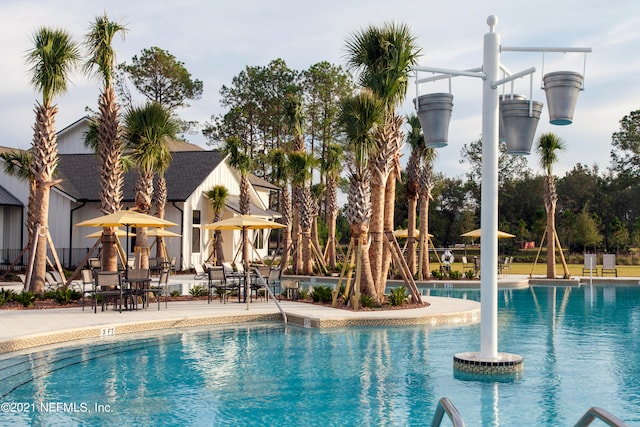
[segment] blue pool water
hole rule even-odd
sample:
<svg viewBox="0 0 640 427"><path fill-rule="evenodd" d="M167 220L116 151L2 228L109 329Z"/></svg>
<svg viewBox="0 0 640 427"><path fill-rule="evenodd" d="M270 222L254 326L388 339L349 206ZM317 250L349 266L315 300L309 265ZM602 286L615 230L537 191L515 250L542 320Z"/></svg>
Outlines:
<svg viewBox="0 0 640 427"><path fill-rule="evenodd" d="M422 326L383 328L307 329L275 323L171 331L145 336L114 337L76 346L56 348L0 360L0 425L75 425L98 426L151 425L155 426L216 425L340 426L347 425L429 425L439 398L449 397L463 416L467 426L546 426L573 425L590 406L601 406L631 425L640 425L640 290L636 287L585 287L577 288L549 287L499 291L499 350L522 355L526 365L521 378L468 378L452 371L454 353L479 350L479 325L438 328ZM479 300L479 292L445 290L436 294Z"/></svg>

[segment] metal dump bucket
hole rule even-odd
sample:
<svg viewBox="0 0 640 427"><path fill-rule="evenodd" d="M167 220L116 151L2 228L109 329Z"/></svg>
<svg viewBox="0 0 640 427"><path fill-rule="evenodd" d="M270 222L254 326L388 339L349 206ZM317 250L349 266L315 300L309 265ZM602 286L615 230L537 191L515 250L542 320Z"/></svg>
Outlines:
<svg viewBox="0 0 640 427"><path fill-rule="evenodd" d="M503 120L505 137L508 154L521 155L530 154L531 147L533 142L537 126L542 111L543 103L532 101L532 109L530 117L530 101L519 99L505 99L500 104L500 109Z"/></svg>
<svg viewBox="0 0 640 427"><path fill-rule="evenodd" d="M432 94L422 95L417 98L417 114L424 134L425 144L427 148L440 148L448 145L448 131L452 110L453 102L453 95L446 93L434 93Z"/></svg>
<svg viewBox="0 0 640 427"><path fill-rule="evenodd" d="M578 95L582 87L583 81L583 77L580 73L563 71L561 72L555 72L546 74L543 78L543 83L546 96L549 113L550 123L556 125L567 125L572 123L574 111Z"/></svg>
<svg viewBox="0 0 640 427"><path fill-rule="evenodd" d="M504 134L504 125L502 115L502 110L500 107L499 122L499 142L504 143L506 142ZM515 99L524 100L527 98L524 95L514 94L499 95L499 100L500 104L503 100L511 99Z"/></svg>

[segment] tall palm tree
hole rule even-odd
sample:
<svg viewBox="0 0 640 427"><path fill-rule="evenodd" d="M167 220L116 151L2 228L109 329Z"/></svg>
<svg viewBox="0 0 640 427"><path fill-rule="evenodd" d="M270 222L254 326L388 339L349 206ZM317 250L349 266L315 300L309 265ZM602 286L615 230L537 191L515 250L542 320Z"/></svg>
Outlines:
<svg viewBox="0 0 640 427"><path fill-rule="evenodd" d="M556 234L555 223L555 213L558 196L556 191L555 178L553 174L553 165L558 162L558 152L566 150L566 143L559 137L552 133L544 133L540 138L536 147L539 157L540 164L546 172L545 181L544 201L547 218L546 225L547 247L547 278L556 278L556 273L555 266L556 262L555 253L555 238Z"/></svg>
<svg viewBox="0 0 640 427"><path fill-rule="evenodd" d="M386 286L386 276L384 272L388 270L391 259L390 251L384 254L383 231L393 231L393 214L395 202L395 183L399 169L399 151L403 142L401 127L403 122L402 117L396 116L395 108L402 103L406 95L411 67L415 65L420 51L417 47L415 38L407 26L390 23L379 27L371 26L354 35L347 42L348 67L359 72L359 84L369 89L385 103L385 123L378 131L376 139L377 149L372 150L369 165L371 172L371 203L372 212L370 228L371 239L370 258L373 278L379 294L383 293ZM392 187L387 190L389 183Z"/></svg>
<svg viewBox="0 0 640 427"><path fill-rule="evenodd" d="M420 186L419 180L421 159L424 148L424 140L420 123L416 114L410 114L406 119L410 129L406 136L406 140L411 148L410 154L406 169L407 173L406 187L406 191L408 206L408 223L407 230L408 234L407 245L407 251L408 267L414 276L416 272L416 222L417 204Z"/></svg>
<svg viewBox="0 0 640 427"><path fill-rule="evenodd" d="M425 148L422 154L422 167L420 171L419 182L420 186L419 205L420 233L419 232L421 261L422 268L418 272L418 278L421 280L430 276L428 235L429 233L429 220L428 216L429 208L429 201L433 199L432 195L432 191L434 187L433 166L433 162L437 156L436 150L432 148Z"/></svg>
<svg viewBox="0 0 640 427"><path fill-rule="evenodd" d="M326 178L326 208L328 235L326 255L329 266L332 270L336 268L336 224L339 206L337 200L337 192L343 166L343 150L341 145L333 143L327 146L322 163L321 169Z"/></svg>
<svg viewBox="0 0 640 427"><path fill-rule="evenodd" d="M228 156L228 162L230 166L237 170L240 175L240 182L239 209L241 214L246 215L250 214L250 194L249 171L251 167L251 159L247 154L241 151L242 144L239 138L235 137L231 137L226 140L222 151ZM242 235L243 260L249 260L249 251L247 230L243 228Z"/></svg>
<svg viewBox="0 0 640 427"><path fill-rule="evenodd" d="M213 219L213 223L221 220L223 210L226 204L228 193L228 191L226 187L222 185L217 185L205 192L205 197L209 200L214 214ZM221 265L222 262L225 262L223 250L223 243L221 230L215 230L213 244L213 249L214 259L217 265Z"/></svg>
<svg viewBox="0 0 640 427"><path fill-rule="evenodd" d="M369 253L368 233L371 214L371 203L370 170L368 166L368 160L371 151L376 149L375 136L378 127L384 123L384 104L375 94L367 90L362 90L357 95L346 99L342 102L339 117L344 132L349 153L351 157L349 163L349 185L347 197L346 215L350 228L352 243L357 244L356 269L356 287L361 285L362 292L372 297L378 303L382 302L383 296L378 294L371 272Z"/></svg>
<svg viewBox="0 0 640 427"><path fill-rule="evenodd" d="M36 115L32 148L32 171L35 181L34 226L39 224L48 233L48 221L50 189L56 182L53 175L58 162L55 120L58 109L53 103L53 98L66 92L70 74L80 60L81 56L77 45L65 30L43 28L37 30L33 37L34 48L28 52L27 61L31 66L31 85L42 94L42 102L36 102L35 111ZM32 292L41 294L44 290L47 254L47 236L45 232L30 236L31 247L36 249L34 257L30 258L29 271L32 271L30 287Z"/></svg>
<svg viewBox="0 0 640 427"><path fill-rule="evenodd" d="M118 211L122 206L124 175L121 163L122 151L122 144L120 139L119 118L119 108L117 104L113 81L115 69L115 54L112 44L114 36L119 33L124 37L126 30L125 26L109 20L106 14L96 18L85 38L85 43L90 55L84 69L89 73L94 72L102 78L103 88L98 101L98 112L96 131L100 168L100 187L99 196L103 213L108 214ZM113 232L113 228L104 227L102 237L102 266L107 271L117 271L117 259L116 238Z"/></svg>
<svg viewBox="0 0 640 427"><path fill-rule="evenodd" d="M314 214L317 214L317 206L313 199L310 186L312 171L315 161L312 155L303 151L294 151L288 155L292 176L291 181L293 186L298 189L297 194L293 195L298 198L297 203L299 207L299 219L301 239L301 273L306 275L313 273L313 259L311 245L311 232Z"/></svg>
<svg viewBox="0 0 640 427"><path fill-rule="evenodd" d="M303 129L304 123L304 119L302 98L299 95L291 94L287 97L286 110L286 117L288 121L288 126L293 137L290 148L292 152L305 153L304 134ZM293 255L293 271L297 274L302 268L302 234L300 222L301 222L301 206L299 205L302 195L300 194L302 190L297 183L292 181L291 185L292 191L292 230L293 246L294 250Z"/></svg>
<svg viewBox="0 0 640 427"><path fill-rule="evenodd" d="M272 170L272 179L275 185L282 187L278 195L278 205L279 211L282 216L280 222L286 226L283 230L284 234L282 243L284 248L280 266L283 272L287 270L289 263L289 250L292 240L291 235L292 213L291 194L289 189L290 175L290 170L287 156L284 150L280 149L274 149L269 154L269 159Z"/></svg>
<svg viewBox="0 0 640 427"><path fill-rule="evenodd" d="M148 101L144 106L129 108L125 114L124 119L125 126L124 139L127 156L136 168L138 175L135 190L135 209L142 213L148 214L152 204L154 189L153 179L156 172L163 173L171 162L171 156L168 146L168 141L176 137L179 127L170 112L157 103ZM138 266L142 268L148 268L147 231L146 227L139 227L136 231L136 246L141 248L140 258Z"/></svg>

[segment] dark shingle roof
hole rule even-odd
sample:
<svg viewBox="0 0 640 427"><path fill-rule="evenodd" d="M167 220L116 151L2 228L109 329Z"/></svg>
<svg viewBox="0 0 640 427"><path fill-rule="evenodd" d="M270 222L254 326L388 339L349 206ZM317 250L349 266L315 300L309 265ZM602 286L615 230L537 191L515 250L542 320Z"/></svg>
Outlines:
<svg viewBox="0 0 640 427"><path fill-rule="evenodd" d="M211 172L221 163L225 156L218 150L212 151L195 151L173 152L171 165L165 173L168 189L168 201L185 201ZM92 202L99 202L99 166L97 157L93 154L61 154L59 158L59 162L56 172L56 177L63 180L57 188L79 201ZM134 200L134 191L137 174L134 169L125 174L125 180L123 190L124 201L130 202Z"/></svg>
<svg viewBox="0 0 640 427"><path fill-rule="evenodd" d="M24 206L21 202L4 188L5 187L0 186L0 206Z"/></svg>

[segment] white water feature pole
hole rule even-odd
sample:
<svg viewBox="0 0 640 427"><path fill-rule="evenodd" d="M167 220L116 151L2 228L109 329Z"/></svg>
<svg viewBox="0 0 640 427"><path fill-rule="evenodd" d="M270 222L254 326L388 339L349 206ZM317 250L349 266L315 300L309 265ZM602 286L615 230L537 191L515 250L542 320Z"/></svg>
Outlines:
<svg viewBox="0 0 640 427"><path fill-rule="evenodd" d="M438 74L434 76L416 80L416 108L420 116L419 85L423 83L458 76L477 77L483 80L482 98L482 164L481 215L482 242L481 249L481 321L480 352L459 353L454 356L454 369L479 374L490 374L517 373L523 370L523 358L518 355L498 352L498 190L499 128L499 86L535 72L534 67L510 75L499 81L499 73L507 69L501 66L500 56L503 51L538 52L591 52L591 48L544 48L528 47L522 48L501 46L500 35L494 31L499 20L492 15L487 18L489 32L484 35L482 67L462 71L430 67L413 67L416 72L428 72ZM441 140L433 147L441 147L448 143ZM570 120L557 124L570 124Z"/></svg>

